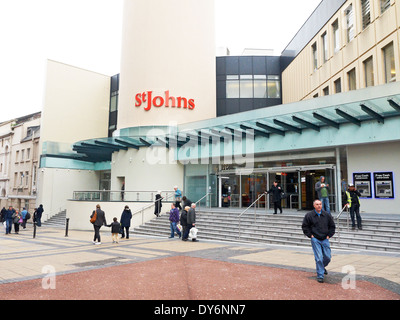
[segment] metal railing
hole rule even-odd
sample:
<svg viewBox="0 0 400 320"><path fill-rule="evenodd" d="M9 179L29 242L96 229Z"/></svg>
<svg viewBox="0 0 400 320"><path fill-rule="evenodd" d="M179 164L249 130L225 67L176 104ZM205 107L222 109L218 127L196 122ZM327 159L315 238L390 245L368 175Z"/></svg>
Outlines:
<svg viewBox="0 0 400 320"><path fill-rule="evenodd" d="M175 192L173 191L167 193L166 197L161 198L155 201L151 204L149 204L137 210L132 213L132 217L138 214L141 214L142 216L141 218L142 222L142 226L144 223L144 215L145 211L153 207L155 207L156 203L162 201L169 201L171 197L173 197L175 196ZM160 210L160 214L161 216L161 212ZM165 192L164 190L162 193Z"/></svg>
<svg viewBox="0 0 400 320"><path fill-rule="evenodd" d="M338 243L340 246L340 223L339 219L343 212L347 212L347 220L346 224L347 232L349 229L349 209L347 205L348 204L346 204L339 213L336 218L337 231L338 239ZM345 210L346 209L348 210Z"/></svg>
<svg viewBox="0 0 400 320"><path fill-rule="evenodd" d="M207 197L209 196L211 197L212 195L214 193L208 193L206 194L201 198L197 201L195 202L196 206L196 207L200 208L201 201L204 199L206 199L206 204L207 202ZM208 203L208 207L211 208L211 198L210 199Z"/></svg>
<svg viewBox="0 0 400 320"><path fill-rule="evenodd" d="M256 222L257 206L255 204L259 202L261 199L263 197L267 195L266 193L263 193L248 207L242 212L240 213L238 217L239 219L239 238L241 238L241 219L242 215L248 211L253 205L254 207L254 222ZM267 210L267 206L266 205L265 210Z"/></svg>
<svg viewBox="0 0 400 320"><path fill-rule="evenodd" d="M121 190L117 191L105 190L97 190L93 191L73 191L73 200L78 201L87 201L110 202L147 202L154 201L155 195L159 192L155 191L127 191ZM161 191L162 194L166 194L166 196L174 195L174 191Z"/></svg>

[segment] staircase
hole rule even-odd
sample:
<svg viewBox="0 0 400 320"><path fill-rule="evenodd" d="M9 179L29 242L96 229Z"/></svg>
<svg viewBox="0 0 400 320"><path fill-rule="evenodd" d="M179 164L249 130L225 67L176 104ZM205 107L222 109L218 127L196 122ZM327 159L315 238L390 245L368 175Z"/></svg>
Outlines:
<svg viewBox="0 0 400 320"><path fill-rule="evenodd" d="M49 219L42 223L43 226L56 227L65 227L66 219L66 210L64 210L53 216Z"/></svg>
<svg viewBox="0 0 400 320"><path fill-rule="evenodd" d="M203 239L240 242L273 244L297 246L310 246L310 240L303 234L301 226L305 212L301 213L287 213L275 215L259 211L255 221L254 212L242 214L239 238L239 216L240 212L217 208L215 209L204 209L196 211L196 226L199 230L198 235L199 240ZM363 230L347 230L346 218L343 214L338 227L336 224L336 233L330 242L333 249L373 250L395 252L400 252L400 220L383 220L383 218L363 218ZM170 234L168 214L163 213L161 216L141 226L134 229L133 234L140 235L158 236L167 238Z"/></svg>

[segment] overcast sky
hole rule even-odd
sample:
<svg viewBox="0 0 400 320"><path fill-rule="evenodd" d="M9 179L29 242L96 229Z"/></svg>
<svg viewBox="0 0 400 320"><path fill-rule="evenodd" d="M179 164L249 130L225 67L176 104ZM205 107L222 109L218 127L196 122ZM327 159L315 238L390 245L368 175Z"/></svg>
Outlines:
<svg viewBox="0 0 400 320"><path fill-rule="evenodd" d="M0 116L0 122L42 110L46 60L51 59L108 75L113 75L119 73L123 0L0 0ZM229 48L232 55L240 55L244 48L273 49L278 56L322 0L287 0L283 1L261 0L216 0L216 45Z"/></svg>

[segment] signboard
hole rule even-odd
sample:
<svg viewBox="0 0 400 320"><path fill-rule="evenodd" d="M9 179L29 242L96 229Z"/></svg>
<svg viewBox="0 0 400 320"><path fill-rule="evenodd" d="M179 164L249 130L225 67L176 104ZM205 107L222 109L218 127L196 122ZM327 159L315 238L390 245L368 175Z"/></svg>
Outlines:
<svg viewBox="0 0 400 320"><path fill-rule="evenodd" d="M374 172L374 180L375 194L375 198L380 199L394 199L394 185L393 172Z"/></svg>
<svg viewBox="0 0 400 320"><path fill-rule="evenodd" d="M362 198L372 198L372 190L371 175L370 171L365 173L353 173L353 180L355 188L360 192Z"/></svg>
<svg viewBox="0 0 400 320"><path fill-rule="evenodd" d="M152 91L143 92L135 94L135 107L139 107L143 106L145 111L148 111L152 109L152 107L158 108L162 107L171 108L179 108L191 110L195 108L195 99L190 99L183 97L177 97L171 96L169 90L167 90L161 95L157 95Z"/></svg>

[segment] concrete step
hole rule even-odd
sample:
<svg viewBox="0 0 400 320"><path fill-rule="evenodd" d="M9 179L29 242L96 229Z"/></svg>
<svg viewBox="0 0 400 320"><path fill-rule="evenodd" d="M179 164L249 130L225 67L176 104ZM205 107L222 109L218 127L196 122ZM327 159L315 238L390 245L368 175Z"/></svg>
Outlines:
<svg viewBox="0 0 400 320"><path fill-rule="evenodd" d="M232 241L241 242L258 242L274 244L309 246L309 239L304 236L301 227L303 217L299 216L281 215L257 215L255 222L254 219L254 214L244 214L241 219L239 232L239 226L238 215L234 213L220 212L199 212L196 214L197 222L196 224L199 229L199 238L214 240ZM386 221L372 220L365 219L363 222L363 230L347 230L346 221L340 221L340 244L338 231L332 241L332 247L366 250L375 250L400 252L400 221ZM133 230L133 234L151 235L155 236L168 237L170 234L168 215L163 215Z"/></svg>

